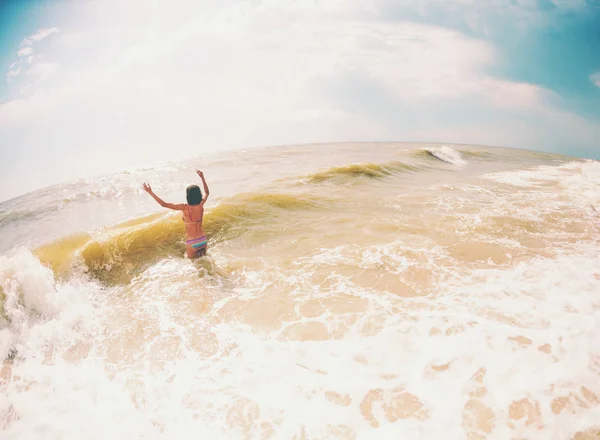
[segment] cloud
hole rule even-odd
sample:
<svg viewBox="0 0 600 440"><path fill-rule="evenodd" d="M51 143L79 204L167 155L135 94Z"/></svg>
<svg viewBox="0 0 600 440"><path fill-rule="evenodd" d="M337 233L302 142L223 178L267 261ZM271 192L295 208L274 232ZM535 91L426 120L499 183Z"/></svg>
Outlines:
<svg viewBox="0 0 600 440"><path fill-rule="evenodd" d="M303 94L320 81L326 82L337 76L362 71L371 76L398 99L413 100L461 97L470 94L485 96L494 105L509 107L514 104L534 101L537 95L535 87L493 79L483 73L494 62L494 51L490 44L444 28L407 22L392 23L345 20L333 17L318 18L320 8L307 6L296 11L298 18L285 9L271 4L272 8L258 8L246 3L247 10L225 9L214 13L207 22L199 26L198 20L192 20L160 40L154 40L145 44L124 44L119 57L82 75L80 69L76 79L64 79L67 84L79 83L81 88L95 88L100 76L100 83L112 82L115 96L119 88L136 88L138 84L167 84L172 93L178 93L179 83L193 95L203 90L207 83L212 82L211 90L220 90L216 100L224 101L242 95L253 96L259 105L278 105L277 100L287 100L277 92L289 97L296 93ZM276 84L286 85L272 91L270 79ZM239 82L239 73L243 71L246 80ZM342 12L329 8L329 14ZM267 26L269 32L258 32ZM144 77L138 81L137 71Z"/></svg>
<svg viewBox="0 0 600 440"><path fill-rule="evenodd" d="M600 72L593 73L595 74L590 75L590 79L596 86L600 88Z"/></svg>
<svg viewBox="0 0 600 440"><path fill-rule="evenodd" d="M40 117L48 111L79 122L80 128L101 121L116 135L121 132L121 122L115 119L113 108L117 106L131 124L130 135L158 144L170 130L181 134L180 151L190 151L199 126L206 143L216 148L231 145L259 144L363 138L410 136L409 128L394 121L396 102L418 106L422 112L439 100L455 101L457 107L464 99L483 100L491 107L509 111L514 108L539 106L546 93L533 85L501 80L486 73L496 60L494 48L490 43L442 27L408 22L367 21L344 15L345 11L331 6L294 6L293 12L275 3L259 9L247 3L245 8L217 8L205 19L189 18L173 29L157 31L161 38L139 41L127 29L111 28L113 32L125 34L114 47L107 43L103 64L78 64L76 69L61 68L61 77L54 80L52 88L19 102L9 116L9 107L0 114L0 125L17 124ZM102 37L97 29L89 29L88 44ZM348 99L362 87L364 91L355 104ZM236 125L235 132L222 133L220 126ZM56 70L39 71L41 78L49 78ZM356 111L355 107L371 108L371 112ZM303 128L294 127L294 121L303 121ZM89 108L88 102L95 102L96 109ZM77 40L85 42L84 32ZM383 97L375 101L378 92Z"/></svg>
<svg viewBox="0 0 600 440"><path fill-rule="evenodd" d="M60 30L59 28L53 27L54 28L40 29L34 34L24 39L22 43L22 47L25 46L30 46L37 42L38 42L54 34L59 32Z"/></svg>
<svg viewBox="0 0 600 440"><path fill-rule="evenodd" d="M33 53L33 49L30 47L25 47L21 49L20 49L17 54L19 57L23 57L29 55Z"/></svg>
<svg viewBox="0 0 600 440"><path fill-rule="evenodd" d="M54 28L40 29L34 34L24 39L21 43L19 51L17 53L19 60L13 63L9 66L9 70L6 76L7 81L10 82L22 72L21 63L26 62L31 65L35 61L35 56L33 55L33 45L54 34L58 33L59 29L55 27ZM34 66L27 71L32 73L39 80L42 78L47 78L53 72L49 72L50 66L48 63L39 67ZM31 84L26 84L21 86L21 90L27 90L31 88Z"/></svg>
<svg viewBox="0 0 600 440"><path fill-rule="evenodd" d="M9 70L5 77L6 77L7 82L13 81L12 80L12 79L20 74L22 70L21 65L21 61L17 61L19 62L14 62L9 66Z"/></svg>
<svg viewBox="0 0 600 440"><path fill-rule="evenodd" d="M21 72L21 67L17 67L8 71L7 75L6 76L7 80L9 81L14 77L18 76Z"/></svg>
<svg viewBox="0 0 600 440"><path fill-rule="evenodd" d="M44 81L56 72L59 68L58 64L52 63L37 63L32 65L32 67L27 70L26 74L34 79L38 81Z"/></svg>

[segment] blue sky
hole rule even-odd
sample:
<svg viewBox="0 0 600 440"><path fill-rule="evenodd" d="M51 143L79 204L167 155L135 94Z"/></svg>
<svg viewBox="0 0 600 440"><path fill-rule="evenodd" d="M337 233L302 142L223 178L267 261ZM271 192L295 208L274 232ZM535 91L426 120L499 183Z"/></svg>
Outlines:
<svg viewBox="0 0 600 440"><path fill-rule="evenodd" d="M46 185L150 161L176 159L230 148L293 143L362 140L399 140L483 144L543 150L600 159L600 0L365 0L329 1L254 0L240 1L144 0L88 2L69 0L0 0L0 200Z"/></svg>

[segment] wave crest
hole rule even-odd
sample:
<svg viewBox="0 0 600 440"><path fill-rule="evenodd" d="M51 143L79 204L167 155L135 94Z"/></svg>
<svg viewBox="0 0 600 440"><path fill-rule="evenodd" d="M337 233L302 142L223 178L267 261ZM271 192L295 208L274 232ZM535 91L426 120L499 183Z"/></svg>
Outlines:
<svg viewBox="0 0 600 440"><path fill-rule="evenodd" d="M50 348L63 329L67 329L69 336L76 336L70 330L81 329L92 323L93 306L88 298L96 296L100 289L97 284L84 282L76 277L65 283L58 281L50 269L44 265L27 249L19 248L9 256L0 256L0 336L0 361L13 359L17 356L26 356L29 351L40 353L40 347Z"/></svg>
<svg viewBox="0 0 600 440"><path fill-rule="evenodd" d="M320 183L325 181L336 180L346 181L359 178L380 179L399 173L406 172L415 172L420 170L418 168L401 162L392 162L385 164L366 163L346 165L339 167L334 167L309 175L307 181L311 183Z"/></svg>
<svg viewBox="0 0 600 440"><path fill-rule="evenodd" d="M427 156L455 166L463 166L467 165L467 161L463 159L460 152L451 148L446 146L435 148L428 148L421 151L421 155Z"/></svg>

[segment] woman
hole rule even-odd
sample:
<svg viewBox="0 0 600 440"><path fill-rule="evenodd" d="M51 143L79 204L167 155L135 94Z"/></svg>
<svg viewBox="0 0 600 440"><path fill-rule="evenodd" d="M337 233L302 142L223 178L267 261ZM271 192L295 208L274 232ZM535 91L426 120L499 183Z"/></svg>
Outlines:
<svg viewBox="0 0 600 440"><path fill-rule="evenodd" d="M190 258L195 258L206 255L207 247L207 238L202 226L204 210L204 206L209 194L209 190L202 171L196 170L202 180L204 189L204 197L198 185L191 185L187 187L186 192L187 204L174 204L165 202L155 194L147 183L143 183L143 189L147 192L163 207L175 210L179 210L183 213L182 218L186 227L186 244L187 256Z"/></svg>

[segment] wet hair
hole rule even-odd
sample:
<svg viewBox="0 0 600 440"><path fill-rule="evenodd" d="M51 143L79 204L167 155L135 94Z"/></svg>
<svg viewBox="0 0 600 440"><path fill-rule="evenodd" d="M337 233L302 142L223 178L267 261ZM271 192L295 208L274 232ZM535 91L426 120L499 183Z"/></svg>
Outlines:
<svg viewBox="0 0 600 440"><path fill-rule="evenodd" d="M197 185L191 185L187 187L186 192L187 203L190 205L199 205L202 201L202 193L200 189Z"/></svg>

